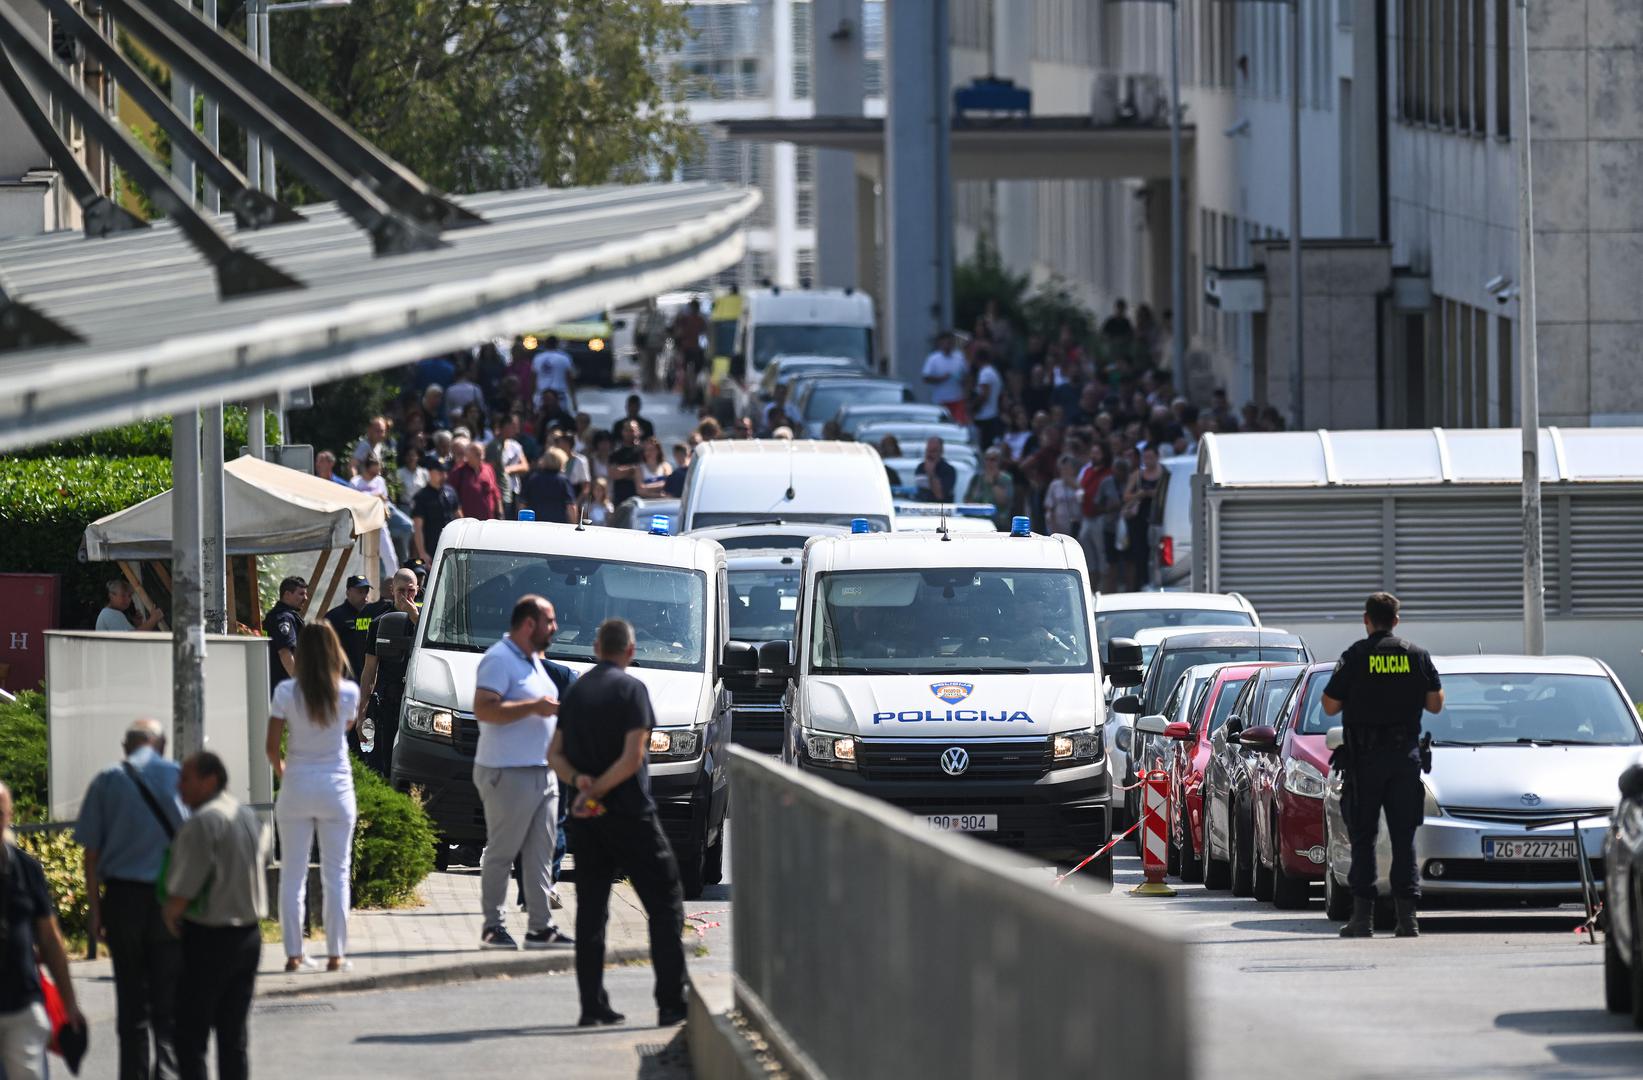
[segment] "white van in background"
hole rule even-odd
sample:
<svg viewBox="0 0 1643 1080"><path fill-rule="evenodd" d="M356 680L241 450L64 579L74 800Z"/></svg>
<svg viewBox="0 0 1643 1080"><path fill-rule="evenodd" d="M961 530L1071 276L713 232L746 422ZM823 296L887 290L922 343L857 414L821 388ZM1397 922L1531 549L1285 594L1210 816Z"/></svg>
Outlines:
<svg viewBox="0 0 1643 1080"><path fill-rule="evenodd" d="M718 440L699 446L687 475L680 512L680 531L761 521L847 525L857 518L866 518L873 532L893 530L895 518L891 491L883 463L873 447L851 442L796 440Z"/></svg>
<svg viewBox="0 0 1643 1080"><path fill-rule="evenodd" d="M1151 583L1160 589L1182 585L1191 579L1194 548L1194 533L1192 511L1192 480L1197 468L1197 455L1180 455L1162 459L1162 488L1154 502L1153 522L1150 532L1152 542Z"/></svg>
<svg viewBox="0 0 1643 1080"><path fill-rule="evenodd" d="M790 289L774 287L749 291L744 300L737 339L738 351L744 360L743 377L748 385L756 384L771 361L779 355L848 357L869 370L875 370L875 315L873 301L868 294L852 289Z"/></svg>

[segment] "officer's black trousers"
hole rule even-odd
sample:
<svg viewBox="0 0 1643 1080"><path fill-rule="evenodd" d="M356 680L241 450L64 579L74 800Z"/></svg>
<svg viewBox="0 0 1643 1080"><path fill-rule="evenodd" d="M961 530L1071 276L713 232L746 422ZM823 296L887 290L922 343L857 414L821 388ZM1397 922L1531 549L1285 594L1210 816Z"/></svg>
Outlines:
<svg viewBox="0 0 1643 1080"><path fill-rule="evenodd" d="M391 781L393 749L396 741L402 702L401 697L397 695L390 697L373 693L367 712L372 717L375 729L373 750L367 764L384 778Z"/></svg>
<svg viewBox="0 0 1643 1080"><path fill-rule="evenodd" d="M569 843L575 859L576 920L575 944L577 977L583 1014L609 1007L602 985L609 892L618 872L626 872L648 916L651 957L656 979L655 997L659 1010L683 1006L685 962L681 938L684 921L683 896L675 855L654 813L635 817L612 813L593 819L570 818L566 824Z"/></svg>
<svg viewBox="0 0 1643 1080"><path fill-rule="evenodd" d="M181 946L164 926L153 883L106 881L101 911L114 971L121 1080L176 1080L178 1068L173 1038L174 1009L181 958Z"/></svg>
<svg viewBox="0 0 1643 1080"><path fill-rule="evenodd" d="M1424 795L1418 749L1384 748L1361 750L1354 747L1345 780L1343 811L1350 836L1352 860L1348 881L1354 896L1373 899L1376 895L1376 845L1381 815L1384 810L1392 848L1392 861L1389 874L1392 893L1397 897L1419 898L1420 882L1414 847L1415 833L1423 819Z"/></svg>

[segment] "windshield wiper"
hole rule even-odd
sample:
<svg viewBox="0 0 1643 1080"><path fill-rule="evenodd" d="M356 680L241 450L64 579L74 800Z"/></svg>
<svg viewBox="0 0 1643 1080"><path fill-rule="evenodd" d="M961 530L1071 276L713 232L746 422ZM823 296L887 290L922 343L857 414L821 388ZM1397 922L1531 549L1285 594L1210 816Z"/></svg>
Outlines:
<svg viewBox="0 0 1643 1080"><path fill-rule="evenodd" d="M488 647L475 644L456 642L450 642L434 640L424 642L425 647L429 648L452 651L478 653L484 653Z"/></svg>
<svg viewBox="0 0 1643 1080"><path fill-rule="evenodd" d="M952 675L1032 674L1032 668L1024 667L985 666L987 667L961 667L925 668L917 669L913 674Z"/></svg>
<svg viewBox="0 0 1643 1080"><path fill-rule="evenodd" d="M1515 744L1542 746L1590 746L1602 744L1584 740L1553 738L1520 737L1514 740Z"/></svg>
<svg viewBox="0 0 1643 1080"><path fill-rule="evenodd" d="M1507 745L1505 744L1490 742L1479 742L1452 740L1433 740L1432 745L1436 747L1481 747L1495 745Z"/></svg>
<svg viewBox="0 0 1643 1080"><path fill-rule="evenodd" d="M835 666L815 669L814 674L833 675L885 675L898 676L919 674L919 672L911 670L861 666Z"/></svg>

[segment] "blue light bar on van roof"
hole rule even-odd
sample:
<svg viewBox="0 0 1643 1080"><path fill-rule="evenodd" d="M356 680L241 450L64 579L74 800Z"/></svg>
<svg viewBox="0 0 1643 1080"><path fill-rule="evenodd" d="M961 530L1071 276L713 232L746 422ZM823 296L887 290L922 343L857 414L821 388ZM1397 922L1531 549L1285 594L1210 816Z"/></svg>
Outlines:
<svg viewBox="0 0 1643 1080"><path fill-rule="evenodd" d="M652 517L649 532L652 535L670 535L670 520L667 516L661 515L656 515Z"/></svg>
<svg viewBox="0 0 1643 1080"><path fill-rule="evenodd" d="M1012 516L1011 533L1012 536L1023 537L1031 535L1031 522L1030 517L1024 516Z"/></svg>
<svg viewBox="0 0 1643 1080"><path fill-rule="evenodd" d="M982 503L948 504L903 502L898 500L894 505L897 515L920 516L948 516L974 518L992 518L996 512L994 504Z"/></svg>
<svg viewBox="0 0 1643 1080"><path fill-rule="evenodd" d="M522 509L518 511L517 520L524 522L534 522L536 519L535 511L528 509Z"/></svg>
<svg viewBox="0 0 1643 1080"><path fill-rule="evenodd" d="M854 518L851 522L851 530L852 534L865 534L870 532L870 522L865 518Z"/></svg>

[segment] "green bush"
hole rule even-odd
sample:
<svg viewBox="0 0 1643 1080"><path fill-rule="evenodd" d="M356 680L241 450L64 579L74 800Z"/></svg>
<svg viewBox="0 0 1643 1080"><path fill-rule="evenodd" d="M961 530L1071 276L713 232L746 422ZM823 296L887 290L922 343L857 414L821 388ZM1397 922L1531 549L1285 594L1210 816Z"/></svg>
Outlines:
<svg viewBox="0 0 1643 1080"><path fill-rule="evenodd" d="M12 790L15 816L19 824L45 820L47 800L47 732L44 695L34 690L20 693L15 702L0 702L0 779Z"/></svg>
<svg viewBox="0 0 1643 1080"><path fill-rule="evenodd" d="M388 783L356 757L352 761L358 817L354 838L352 869L352 894L355 907L391 907L405 905L414 899L416 887L433 871L436 840L434 829L421 803L411 796L394 790Z"/></svg>
<svg viewBox="0 0 1643 1080"><path fill-rule="evenodd" d="M61 574L60 621L65 628L89 627L106 599L104 583L119 572L113 564L104 562L81 563L77 557L87 524L169 490L172 481L169 457L148 456L125 458L80 457L76 458L0 459L0 521L6 524L6 542L0 549L0 572Z"/></svg>
<svg viewBox="0 0 1643 1080"><path fill-rule="evenodd" d="M167 416L94 432L66 440L29 447L12 453L10 457L25 458L102 456L112 457L171 456L172 420ZM240 447L248 444L248 410L242 406L229 405L224 408L224 461L239 457ZM276 413L265 411L267 441L271 445L279 443Z"/></svg>
<svg viewBox="0 0 1643 1080"><path fill-rule="evenodd" d="M54 903L63 932L70 938L82 938L86 936L89 905L85 884L83 863L84 849L73 840L70 831L60 831L27 833L19 836L19 846L30 853L41 863L49 892Z"/></svg>

